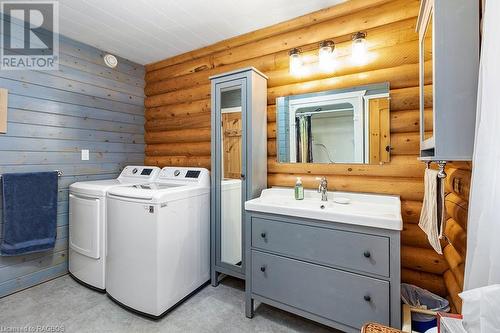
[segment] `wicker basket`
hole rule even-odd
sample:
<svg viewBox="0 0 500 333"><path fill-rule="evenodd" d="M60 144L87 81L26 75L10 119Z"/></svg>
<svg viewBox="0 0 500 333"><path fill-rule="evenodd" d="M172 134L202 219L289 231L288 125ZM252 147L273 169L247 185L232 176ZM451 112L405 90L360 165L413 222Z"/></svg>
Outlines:
<svg viewBox="0 0 500 333"><path fill-rule="evenodd" d="M402 333L402 331L397 329L391 328L380 324L374 323L367 323L362 327L361 332L362 333Z"/></svg>

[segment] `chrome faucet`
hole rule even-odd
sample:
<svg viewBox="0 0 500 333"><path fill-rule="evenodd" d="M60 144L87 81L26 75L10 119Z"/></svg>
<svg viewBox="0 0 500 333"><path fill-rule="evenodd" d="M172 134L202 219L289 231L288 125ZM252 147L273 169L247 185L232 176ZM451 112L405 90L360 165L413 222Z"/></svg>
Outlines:
<svg viewBox="0 0 500 333"><path fill-rule="evenodd" d="M319 181L318 193L321 193L321 201L326 201L328 200L327 196L328 188L328 182L326 177L317 178Z"/></svg>

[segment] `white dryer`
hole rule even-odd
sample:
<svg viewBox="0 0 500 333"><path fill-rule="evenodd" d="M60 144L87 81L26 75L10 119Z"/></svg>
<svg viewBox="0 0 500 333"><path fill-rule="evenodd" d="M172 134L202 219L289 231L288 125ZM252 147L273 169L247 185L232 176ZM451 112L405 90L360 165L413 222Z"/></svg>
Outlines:
<svg viewBox="0 0 500 333"><path fill-rule="evenodd" d="M69 272L76 280L89 287L101 291L105 291L105 258L106 236L106 192L111 188L124 185L147 183L155 180L161 169L157 167L137 166L126 166L117 179L77 182L70 185L69 192Z"/></svg>
<svg viewBox="0 0 500 333"><path fill-rule="evenodd" d="M161 171L157 181L149 184L125 186L112 188L107 194L108 216L108 246L106 272L106 285L108 295L120 305L150 317L159 318L174 306L195 292L209 280L210 248L209 234L210 216L210 183L208 170L200 168L185 168L165 167Z"/></svg>

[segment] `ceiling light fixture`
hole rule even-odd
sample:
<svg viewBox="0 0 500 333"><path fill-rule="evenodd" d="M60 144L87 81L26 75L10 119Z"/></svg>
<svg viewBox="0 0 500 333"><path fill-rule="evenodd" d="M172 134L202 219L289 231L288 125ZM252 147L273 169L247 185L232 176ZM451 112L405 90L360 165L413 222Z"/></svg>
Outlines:
<svg viewBox="0 0 500 333"><path fill-rule="evenodd" d="M331 40L326 40L319 43L319 67L321 71L328 72L333 71L335 66L334 65L334 58L333 54L335 47L335 43Z"/></svg>
<svg viewBox="0 0 500 333"><path fill-rule="evenodd" d="M301 54L301 50L298 48L294 48L289 51L289 70L290 74L295 75L297 76L302 74L303 66Z"/></svg>
<svg viewBox="0 0 500 333"><path fill-rule="evenodd" d="M117 58L114 55L110 54L105 54L103 58L106 65L111 68L115 68L117 66L118 62Z"/></svg>
<svg viewBox="0 0 500 333"><path fill-rule="evenodd" d="M366 32L358 32L352 35L352 59L353 63L360 65L365 63L366 61L366 55L367 51L366 42Z"/></svg>

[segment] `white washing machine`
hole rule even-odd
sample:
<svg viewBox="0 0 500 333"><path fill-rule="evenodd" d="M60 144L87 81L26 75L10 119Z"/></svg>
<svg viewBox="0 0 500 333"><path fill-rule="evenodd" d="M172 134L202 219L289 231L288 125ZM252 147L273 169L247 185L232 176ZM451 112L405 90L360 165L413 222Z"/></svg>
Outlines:
<svg viewBox="0 0 500 333"><path fill-rule="evenodd" d="M108 216L108 246L106 272L106 291L113 300L125 307L150 317L159 318L175 305L191 295L209 280L210 262L210 243L209 239L210 211L210 183L208 170L200 168L185 168L165 167L161 171L157 181L153 183L112 188L107 194Z"/></svg>
<svg viewBox="0 0 500 333"><path fill-rule="evenodd" d="M69 192L69 272L76 280L89 287L101 291L105 291L105 257L106 235L106 192L111 188L124 185L147 183L155 180L161 169L157 167L137 166L126 166L117 179L77 182L70 185Z"/></svg>
<svg viewBox="0 0 500 333"><path fill-rule="evenodd" d="M223 179L221 182L221 202L225 203L221 206L221 262L228 263L234 265L241 265L242 259L242 205L241 203L242 183L240 179Z"/></svg>

